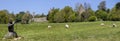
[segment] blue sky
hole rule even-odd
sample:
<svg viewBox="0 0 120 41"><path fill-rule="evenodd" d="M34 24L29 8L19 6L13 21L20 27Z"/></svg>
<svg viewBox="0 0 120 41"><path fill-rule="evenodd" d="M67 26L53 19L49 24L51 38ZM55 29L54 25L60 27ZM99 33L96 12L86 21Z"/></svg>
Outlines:
<svg viewBox="0 0 120 41"><path fill-rule="evenodd" d="M34 12L37 14L39 14L43 13L47 14L50 9L51 8L55 7L56 8L60 8L60 9L65 7L66 6L70 6L74 9L75 8L75 4L79 3L84 4L86 1L86 3L90 3L91 7L93 10L97 10L98 8L99 3L104 0L0 0L0 10L6 9L10 12L19 13L21 11L30 11L31 13ZM111 8L118 2L120 2L120 0L105 0L106 2L106 6L107 8Z"/></svg>

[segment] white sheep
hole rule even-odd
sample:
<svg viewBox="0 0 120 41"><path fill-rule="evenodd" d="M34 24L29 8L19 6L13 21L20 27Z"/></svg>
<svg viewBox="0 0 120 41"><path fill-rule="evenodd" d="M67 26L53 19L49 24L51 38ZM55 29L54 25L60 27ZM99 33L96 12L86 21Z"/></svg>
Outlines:
<svg viewBox="0 0 120 41"><path fill-rule="evenodd" d="M48 25L48 29L52 28L50 27L52 26Z"/></svg>
<svg viewBox="0 0 120 41"><path fill-rule="evenodd" d="M114 27L118 27L117 26L114 22L112 26Z"/></svg>
<svg viewBox="0 0 120 41"><path fill-rule="evenodd" d="M103 26L106 24L102 23L99 25Z"/></svg>
<svg viewBox="0 0 120 41"><path fill-rule="evenodd" d="M64 26L67 28L69 28L69 25L67 24Z"/></svg>

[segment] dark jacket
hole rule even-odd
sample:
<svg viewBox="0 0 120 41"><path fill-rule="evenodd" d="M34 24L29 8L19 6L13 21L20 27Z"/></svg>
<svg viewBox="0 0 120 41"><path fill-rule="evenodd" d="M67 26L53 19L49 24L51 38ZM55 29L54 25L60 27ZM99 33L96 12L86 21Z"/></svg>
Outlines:
<svg viewBox="0 0 120 41"><path fill-rule="evenodd" d="M14 32L14 23L10 22L8 24L8 31L10 32Z"/></svg>

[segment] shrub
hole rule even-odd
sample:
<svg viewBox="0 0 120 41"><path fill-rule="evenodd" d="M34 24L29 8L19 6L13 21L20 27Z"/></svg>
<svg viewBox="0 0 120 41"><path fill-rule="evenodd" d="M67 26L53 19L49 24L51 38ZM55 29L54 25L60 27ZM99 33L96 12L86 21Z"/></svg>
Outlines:
<svg viewBox="0 0 120 41"><path fill-rule="evenodd" d="M90 21L96 21L97 17L96 19L96 16L92 16L88 18L88 21L92 22Z"/></svg>

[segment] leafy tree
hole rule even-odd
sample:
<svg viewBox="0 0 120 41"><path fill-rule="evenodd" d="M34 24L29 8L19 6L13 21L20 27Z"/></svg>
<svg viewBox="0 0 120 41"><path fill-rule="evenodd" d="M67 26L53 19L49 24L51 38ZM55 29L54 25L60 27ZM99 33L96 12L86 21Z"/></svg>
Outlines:
<svg viewBox="0 0 120 41"><path fill-rule="evenodd" d="M28 10L22 17L22 23L24 24L28 24L30 20L31 18L32 20L32 16L29 12Z"/></svg>
<svg viewBox="0 0 120 41"><path fill-rule="evenodd" d="M45 16L43 12L41 15L41 17L46 17L46 14Z"/></svg>
<svg viewBox="0 0 120 41"><path fill-rule="evenodd" d="M103 21L107 20L107 13L106 12L101 10L97 10L96 13L97 18L100 20L105 20Z"/></svg>
<svg viewBox="0 0 120 41"><path fill-rule="evenodd" d="M9 14L8 14L10 19L14 21L16 20L16 17L13 12Z"/></svg>
<svg viewBox="0 0 120 41"><path fill-rule="evenodd" d="M117 7L116 9L117 4L113 9L112 7L112 11L111 9L109 16L108 17L109 20L114 21L120 21L120 15L119 17L120 13L120 9L119 11Z"/></svg>
<svg viewBox="0 0 120 41"><path fill-rule="evenodd" d="M9 14L8 16L9 12L6 10L1 10L0 13L0 23L6 23L4 24L8 23L9 19Z"/></svg>
<svg viewBox="0 0 120 41"><path fill-rule="evenodd" d="M46 17L46 14L45 16L43 12L42 14L36 14L35 17L36 18Z"/></svg>
<svg viewBox="0 0 120 41"><path fill-rule="evenodd" d="M88 21L93 22L91 21L96 21L97 19L97 17L95 16L90 16L88 19Z"/></svg>
<svg viewBox="0 0 120 41"><path fill-rule="evenodd" d="M81 15L84 11L85 13L85 10L83 6L83 5L78 3L77 5L76 3L75 13L75 17L76 15L75 21L79 22L83 20L82 19Z"/></svg>
<svg viewBox="0 0 120 41"><path fill-rule="evenodd" d="M108 15L110 13L110 9L107 9L106 13L107 11Z"/></svg>
<svg viewBox="0 0 120 41"><path fill-rule="evenodd" d="M21 20L22 20L22 18L25 13L26 12L22 11L20 12L16 15L16 19Z"/></svg>
<svg viewBox="0 0 120 41"><path fill-rule="evenodd" d="M54 22L54 16L58 11L59 13L59 8L52 8L49 12L47 16L47 20L50 22Z"/></svg>
<svg viewBox="0 0 120 41"><path fill-rule="evenodd" d="M65 22L65 14L63 12L65 11L60 10L62 11L57 12L54 16L54 22L57 23L61 23Z"/></svg>
<svg viewBox="0 0 120 41"><path fill-rule="evenodd" d="M106 11L106 1L102 1L102 3L101 1L98 7L99 9L100 10Z"/></svg>
<svg viewBox="0 0 120 41"><path fill-rule="evenodd" d="M89 7L88 12L90 15L88 16L95 16L95 12L90 8Z"/></svg>
<svg viewBox="0 0 120 41"><path fill-rule="evenodd" d="M85 10L81 15L81 21L88 21L88 18L91 16L95 16L95 14L93 10L91 8L89 3L84 3L84 6Z"/></svg>
<svg viewBox="0 0 120 41"><path fill-rule="evenodd" d="M118 2L115 6L116 9L119 10L120 10L120 2Z"/></svg>
<svg viewBox="0 0 120 41"><path fill-rule="evenodd" d="M75 20L75 14L71 7L67 6L66 6L61 10L63 10L63 14L65 14L65 22L71 22Z"/></svg>

